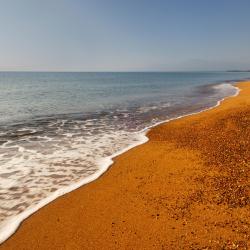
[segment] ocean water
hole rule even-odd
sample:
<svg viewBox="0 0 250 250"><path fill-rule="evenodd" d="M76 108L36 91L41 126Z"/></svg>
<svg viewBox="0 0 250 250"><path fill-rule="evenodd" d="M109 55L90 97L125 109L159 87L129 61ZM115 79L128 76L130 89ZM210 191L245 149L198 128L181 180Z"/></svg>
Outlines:
<svg viewBox="0 0 250 250"><path fill-rule="evenodd" d="M0 243L8 238L16 229L22 220L42 206L59 196L95 179L103 173L112 162L111 157L146 141L145 132L147 128L164 121L206 109L215 105L222 99L235 94L237 89L231 85L238 80L250 79L250 73L209 72L167 73L68 73L0 72Z"/></svg>

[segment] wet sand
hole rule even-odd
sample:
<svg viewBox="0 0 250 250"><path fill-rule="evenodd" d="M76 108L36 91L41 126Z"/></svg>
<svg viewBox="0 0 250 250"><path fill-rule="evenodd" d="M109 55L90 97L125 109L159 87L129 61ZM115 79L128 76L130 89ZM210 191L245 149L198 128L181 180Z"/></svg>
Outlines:
<svg viewBox="0 0 250 250"><path fill-rule="evenodd" d="M41 209L25 221L14 235L1 245L0 249L176 249L250 249L250 192L249 188L250 162L250 82L245 82L237 85L242 90L239 96L230 98L214 109L157 126L148 133L149 141L117 157L114 164L101 178L70 193L60 198Z"/></svg>

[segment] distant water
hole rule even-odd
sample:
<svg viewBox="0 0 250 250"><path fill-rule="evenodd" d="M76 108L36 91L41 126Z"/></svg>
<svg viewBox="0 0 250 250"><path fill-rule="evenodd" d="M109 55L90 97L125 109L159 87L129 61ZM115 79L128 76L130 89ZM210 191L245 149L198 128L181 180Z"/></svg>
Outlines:
<svg viewBox="0 0 250 250"><path fill-rule="evenodd" d="M142 130L157 123L183 115L199 111L215 105L222 98L235 94L236 89L230 84L236 80L250 78L250 73L205 72L193 73L89 73L15 73L0 72L0 79L0 242L7 238L16 228L20 222L32 212L56 197L94 179L102 173L111 162L110 156L145 141L145 137Z"/></svg>

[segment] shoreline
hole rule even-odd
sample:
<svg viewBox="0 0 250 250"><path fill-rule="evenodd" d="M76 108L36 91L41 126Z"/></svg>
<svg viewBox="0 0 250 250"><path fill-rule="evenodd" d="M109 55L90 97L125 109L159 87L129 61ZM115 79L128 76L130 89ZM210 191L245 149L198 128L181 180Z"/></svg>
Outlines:
<svg viewBox="0 0 250 250"><path fill-rule="evenodd" d="M18 229L21 226L22 222L38 211L40 209L64 195L74 191L83 186L92 182L103 176L107 170L113 165L115 158L132 149L145 143L149 141L149 139L147 135L150 130L162 124L170 122L176 120L201 113L217 107L217 106L221 105L221 102L228 98L237 96L240 92L240 89L236 85L241 82L243 82L246 80L242 80L238 82L234 82L228 83L235 88L236 92L235 94L226 97L218 100L216 104L210 107L205 108L195 112L189 113L172 118L164 120L152 125L146 127L140 131L136 132L141 139L125 148L109 156L102 160L103 161L98 164L102 166L102 168L94 174L84 178L84 179L69 186L58 190L40 202L36 205L26 210L19 215L16 216L5 222L6 226L3 227L3 234L0 229L0 245L10 238Z"/></svg>
<svg viewBox="0 0 250 250"><path fill-rule="evenodd" d="M127 152L124 154L130 154L130 149L135 150L135 149L140 150L136 146L140 145L144 146L148 140L148 136L154 132L151 131L155 130L161 126L167 126L166 123L169 124L169 120L171 123L175 122L178 120L187 119L185 118L195 116L197 115L207 113L207 111L212 110L213 110L217 107L221 107L220 103L224 100L221 100L214 106L198 112L186 115L165 121L159 123L152 126L153 129L149 130L151 128L150 127L144 130L145 132L144 137L145 135L145 141L132 146L120 153L118 153L114 155L112 155L112 159L110 156L109 163L107 160L107 169L101 173L98 177L107 173L109 174L112 170L114 168L109 168L112 169L106 172L106 171L110 166L112 164L113 158L116 165L118 161L119 163L119 158L125 157L123 152ZM64 200L68 198L65 197L70 195L74 192L72 192L51 203L44 207L44 208L49 209L50 205L51 204L55 203L62 199ZM105 177L96 179L97 180L89 184L93 183L92 187L97 181L98 181L105 178ZM83 183L81 188L80 188L75 191L76 192L81 189L83 189L89 185L85 186ZM24 222L23 228L25 226L26 222L27 222L31 221L33 216L31 216L31 218ZM14 233L14 235L10 239L5 242L12 242L12 238L16 238ZM34 215L41 213L40 211L44 210L42 209L35 213ZM20 229L16 232L18 233L23 230L22 229L22 225ZM241 85L247 84L243 82L238 84ZM6 246L4 241L2 246ZM230 98L231 97L227 97L226 100ZM238 91L239 92L235 94L237 94L240 92ZM77 188L75 188L72 190L76 189Z"/></svg>

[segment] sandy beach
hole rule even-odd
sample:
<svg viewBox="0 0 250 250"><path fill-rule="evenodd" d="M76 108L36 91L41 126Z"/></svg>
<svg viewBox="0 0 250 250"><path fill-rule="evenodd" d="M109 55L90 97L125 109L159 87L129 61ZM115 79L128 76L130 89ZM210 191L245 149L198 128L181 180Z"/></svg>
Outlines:
<svg viewBox="0 0 250 250"><path fill-rule="evenodd" d="M16 233L1 245L0 249L135 249L248 249L250 245L250 195L249 191L250 119L250 82L243 82L236 85L242 90L237 97L228 98L219 106L210 110L163 124L151 129L148 134L149 141L117 157L111 168L100 178L56 200L43 208L24 221Z"/></svg>

